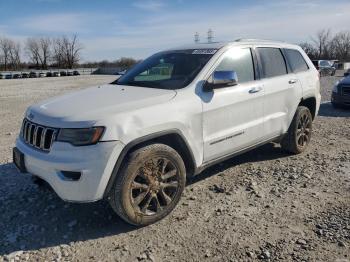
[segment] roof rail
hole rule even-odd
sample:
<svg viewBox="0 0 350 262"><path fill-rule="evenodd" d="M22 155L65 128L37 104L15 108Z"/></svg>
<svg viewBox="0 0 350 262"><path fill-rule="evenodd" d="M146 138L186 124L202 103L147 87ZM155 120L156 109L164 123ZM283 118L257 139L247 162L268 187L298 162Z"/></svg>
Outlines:
<svg viewBox="0 0 350 262"><path fill-rule="evenodd" d="M233 41L238 42L257 42L255 41L264 42L279 42L284 43L284 41L269 40L267 39L261 39L245 38L240 38Z"/></svg>

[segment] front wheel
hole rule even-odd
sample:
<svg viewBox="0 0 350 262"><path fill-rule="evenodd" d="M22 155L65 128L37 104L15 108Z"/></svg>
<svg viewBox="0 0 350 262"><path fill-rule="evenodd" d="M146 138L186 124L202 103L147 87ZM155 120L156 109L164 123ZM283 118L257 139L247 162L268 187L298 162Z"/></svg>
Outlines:
<svg viewBox="0 0 350 262"><path fill-rule="evenodd" d="M120 171L118 174L110 195L110 204L115 211L122 219L131 224L141 226L151 224L163 218L173 210L179 201L185 186L186 180L186 172L184 163L180 155L172 148L163 144L153 144L136 150L129 154Z"/></svg>
<svg viewBox="0 0 350 262"><path fill-rule="evenodd" d="M288 132L282 140L281 144L283 149L287 151L292 153L297 154L304 152L309 144L311 139L312 127L312 116L310 111L307 107L303 106L299 106L295 114L291 124L289 128Z"/></svg>

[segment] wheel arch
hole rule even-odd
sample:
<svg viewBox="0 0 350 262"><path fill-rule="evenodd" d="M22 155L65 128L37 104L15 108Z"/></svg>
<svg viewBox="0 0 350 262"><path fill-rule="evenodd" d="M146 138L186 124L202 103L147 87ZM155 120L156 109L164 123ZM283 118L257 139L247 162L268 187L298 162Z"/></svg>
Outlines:
<svg viewBox="0 0 350 262"><path fill-rule="evenodd" d="M120 154L114 167L106 187L104 194L104 198L108 196L112 187L119 170L122 164L129 153L135 150L140 148L151 144L158 143L164 144L169 146L176 150L179 153L185 164L187 177L192 176L195 172L196 168L195 159L192 151L187 141L179 129L173 129L171 130L163 131L144 136L136 139L128 143L124 148Z"/></svg>
<svg viewBox="0 0 350 262"><path fill-rule="evenodd" d="M312 117L313 120L316 116L316 104L317 106L316 98L314 97L310 97L306 98L302 98L298 106L304 106L306 107L310 110Z"/></svg>

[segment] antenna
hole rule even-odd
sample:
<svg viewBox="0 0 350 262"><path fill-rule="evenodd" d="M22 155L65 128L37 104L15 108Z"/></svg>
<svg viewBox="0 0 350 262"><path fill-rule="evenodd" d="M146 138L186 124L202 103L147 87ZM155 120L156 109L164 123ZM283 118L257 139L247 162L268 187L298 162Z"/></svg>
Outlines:
<svg viewBox="0 0 350 262"><path fill-rule="evenodd" d="M200 42L200 39L199 34L197 31L194 36L194 41L196 44Z"/></svg>
<svg viewBox="0 0 350 262"><path fill-rule="evenodd" d="M212 29L209 29L207 33L207 35L208 43L212 43L212 41L214 37L213 38L213 33Z"/></svg>

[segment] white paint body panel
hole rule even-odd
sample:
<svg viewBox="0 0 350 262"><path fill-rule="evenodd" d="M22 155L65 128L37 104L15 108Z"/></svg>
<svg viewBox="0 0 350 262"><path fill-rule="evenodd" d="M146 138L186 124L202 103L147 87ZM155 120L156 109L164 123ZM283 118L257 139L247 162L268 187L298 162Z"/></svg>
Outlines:
<svg viewBox="0 0 350 262"><path fill-rule="evenodd" d="M304 98L316 97L318 112L320 101L318 72L303 52L302 53L311 69L302 74L291 74L278 78L258 80L209 92L203 91L203 85L217 64L220 58L230 47L248 47L253 48L261 44L275 47L301 49L293 45L277 43L257 43L249 41L224 44L213 44L214 48L220 48L188 87L174 91L130 86L106 85L99 87L94 87L48 100L28 108L26 115L34 114L34 122L42 125L59 128L85 128L93 126L102 126L107 127L100 143L91 146L75 147L67 143L54 142L50 152L43 153L23 143L21 139L17 139L16 146L25 154L25 163L29 172L39 176L49 183L62 199L81 202L98 200L102 197L117 159L125 146L136 139L156 133L171 130L176 130L181 133L194 157L195 166L199 167L208 162L259 143L270 137L286 133L299 102ZM65 181L59 174L59 170L84 172L80 181ZM250 94L249 90L254 87L262 87L261 92ZM287 81L292 78L298 80L296 84L290 85ZM190 48L213 48L204 45Z"/></svg>

